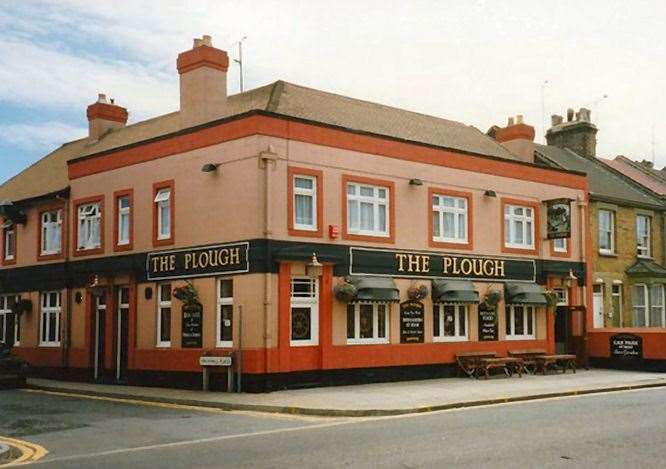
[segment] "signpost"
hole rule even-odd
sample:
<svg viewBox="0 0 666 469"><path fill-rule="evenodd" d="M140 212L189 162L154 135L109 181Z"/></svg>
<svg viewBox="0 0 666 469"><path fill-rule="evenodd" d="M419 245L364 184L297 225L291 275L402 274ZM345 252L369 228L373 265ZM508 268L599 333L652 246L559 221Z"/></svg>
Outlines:
<svg viewBox="0 0 666 469"><path fill-rule="evenodd" d="M486 303L480 303L478 309L478 341L498 341L498 324L497 311L496 307L491 307L484 304Z"/></svg>
<svg viewBox="0 0 666 469"><path fill-rule="evenodd" d="M227 392L233 392L233 381L232 358L231 356L201 356L198 363L203 367L202 390L206 393L209 389L209 383L210 367L227 367Z"/></svg>
<svg viewBox="0 0 666 469"><path fill-rule="evenodd" d="M400 304L400 343L424 343L424 306L422 302L410 300Z"/></svg>

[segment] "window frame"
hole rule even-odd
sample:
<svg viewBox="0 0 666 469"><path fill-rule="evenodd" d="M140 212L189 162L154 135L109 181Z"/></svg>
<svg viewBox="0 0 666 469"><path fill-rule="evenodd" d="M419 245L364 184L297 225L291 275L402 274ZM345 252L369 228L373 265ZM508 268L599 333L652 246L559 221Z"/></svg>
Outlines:
<svg viewBox="0 0 666 469"><path fill-rule="evenodd" d="M554 287L553 291L557 297L556 307L557 306L568 306L569 304L569 289L565 287Z"/></svg>
<svg viewBox="0 0 666 469"><path fill-rule="evenodd" d="M443 303L433 303L433 342L465 342L469 341L469 304ZM445 314L444 309L451 305L454 309L454 327L455 335L451 336L444 335L444 326L445 322L444 318ZM460 336L460 308L462 308L465 319L465 334ZM435 313L436 308L438 311L438 317L436 322ZM438 336L436 333L437 329L439 332Z"/></svg>
<svg viewBox="0 0 666 469"><path fill-rule="evenodd" d="M73 203L74 208L72 216L73 222L73 228L74 232L73 241L75 245L73 252L73 256L85 256L103 253L105 244L105 214L104 195L99 195L75 200ZM95 204L99 204L99 223L100 243L99 247L79 249L80 224L80 211L81 207Z"/></svg>
<svg viewBox="0 0 666 469"><path fill-rule="evenodd" d="M469 192L456 191L442 188L432 187L428 191L427 207L428 221L428 235L429 245L433 247L470 250L473 249L473 240L474 234L473 225L473 194ZM465 217L466 231L466 239L462 240L455 238L435 237L434 231L435 227L433 218L436 210L433 201L433 197L461 199L466 201ZM437 210L440 214L440 224L443 228L443 213L447 211L447 207L439 206L443 208ZM456 215L461 214L455 208ZM443 235L443 230L439 232Z"/></svg>
<svg viewBox="0 0 666 469"><path fill-rule="evenodd" d="M505 308L505 321L510 318L510 322L505 324L505 340L536 340L536 331L537 327L536 318L536 307L531 305L523 304L508 304ZM527 330L529 309L531 311L532 319L532 334L515 334L515 317L516 313L515 308L525 308L523 312L525 329ZM510 326L511 333L506 333L507 327Z"/></svg>
<svg viewBox="0 0 666 469"><path fill-rule="evenodd" d="M347 304L347 320L346 345L378 345L390 343L390 333L391 303L383 302L353 302ZM373 309L373 338L360 338L360 305L371 305ZM384 311L385 337L378 337L379 329L379 306L384 306ZM354 338L349 338L348 321L349 307L354 307Z"/></svg>
<svg viewBox="0 0 666 469"><path fill-rule="evenodd" d="M18 245L17 240L17 225L15 224L5 227L4 226L8 221L3 219L2 230L2 249L0 257L0 265L14 265L17 261L17 249ZM8 246L12 246L12 252L11 256L8 256ZM8 239L11 232L12 241L10 245Z"/></svg>
<svg viewBox="0 0 666 469"><path fill-rule="evenodd" d="M287 169L288 176L287 181L288 204L287 202L288 230L289 234L293 236L314 237L322 237L324 224L323 213L323 171L308 168L289 166ZM296 206L295 199L296 195L295 181L296 177L309 178L315 180L315 186L313 196L313 217L314 225L310 227L296 224Z"/></svg>
<svg viewBox="0 0 666 469"><path fill-rule="evenodd" d="M652 223L652 217L645 214L640 213L636 215L636 249L638 258L652 258L652 241L651 237ZM645 238L646 238L646 246L641 246L641 236L639 224L639 219L645 219L647 231ZM645 252L640 252L643 250Z"/></svg>
<svg viewBox="0 0 666 469"><path fill-rule="evenodd" d="M153 184L153 193L151 201L153 214L153 246L156 247L168 245L173 245L175 242L175 228L176 224L175 201L175 180L170 180L158 182ZM170 189L169 203L170 217L170 233L168 237L162 236L160 232L161 213L159 209L161 202L154 202L160 192L165 190Z"/></svg>
<svg viewBox="0 0 666 469"><path fill-rule="evenodd" d="M649 292L648 285L644 283L637 283L632 286L631 298L632 316L632 327L641 328L647 328L649 323L649 315L650 307ZM636 301L637 297L635 293L637 288L643 288L643 304L637 305ZM637 325L635 320L636 316L636 310L640 308L643 312L643 325Z"/></svg>
<svg viewBox="0 0 666 469"><path fill-rule="evenodd" d="M234 285L233 277L221 277L216 280L216 347L221 348L233 348L234 324L234 291L233 293ZM222 333L221 321L222 317L222 306L231 306L232 313L231 324L231 330L232 340L222 340ZM231 282L232 286L232 297L222 297L222 282Z"/></svg>
<svg viewBox="0 0 666 469"><path fill-rule="evenodd" d="M156 348L169 348L172 346L173 334L172 321L173 323L173 284L169 281L164 283L159 283L157 286L156 298L157 302L156 337ZM169 307L170 311L169 320L170 318L169 331L169 340L165 341L161 340L162 334L162 309L164 309ZM162 301L162 288L168 285L170 289L169 301Z"/></svg>
<svg viewBox="0 0 666 469"><path fill-rule="evenodd" d="M619 324L621 328L623 322L624 310L623 306L624 292L624 287L622 283L613 283L611 286L611 309L613 312L613 314L619 313ZM614 304L614 297L618 297L619 312L615 311ZM616 294L616 287L618 291Z"/></svg>
<svg viewBox="0 0 666 469"><path fill-rule="evenodd" d="M541 235L541 228L540 217L541 219L540 205L536 202L525 200L509 198L502 198L500 206L500 240L501 252L519 254L538 254L540 249ZM506 214L505 212L507 207L524 208L531 209L532 213L531 221L532 227L532 245L520 244L512 242L506 243L506 228L505 226L507 215L510 221L514 221L515 217L520 217L524 224L530 220L524 216L518 216L514 214ZM523 227L523 234L526 234L526 227ZM508 224L511 232L512 223Z"/></svg>
<svg viewBox="0 0 666 469"><path fill-rule="evenodd" d="M114 234L113 242L114 252L120 252L129 251L133 249L134 231L134 193L133 189L127 189L114 192L114 224L113 228ZM121 231L122 227L121 220L121 209L120 200L123 198L127 198L130 206L127 208L129 229L128 230L129 238L127 242L121 242Z"/></svg>
<svg viewBox="0 0 666 469"><path fill-rule="evenodd" d="M290 309L289 334L290 344L292 347L307 346L315 346L319 345L319 306L320 290L319 279L311 278L307 276L296 275L290 277ZM294 339L292 335L293 308L306 308L310 310L310 339ZM294 296L294 280L299 281L306 281L310 284L314 291L312 296L304 297Z"/></svg>
<svg viewBox="0 0 666 469"><path fill-rule="evenodd" d="M49 260L63 258L66 240L64 225L65 212L63 204L58 204L57 206L45 207L38 211L38 224L39 228L38 239L38 252L37 256L39 261ZM44 250L45 234L44 219L45 215L57 213L57 222L60 233L60 246L58 250L48 251Z"/></svg>
<svg viewBox="0 0 666 469"><path fill-rule="evenodd" d="M7 295L0 295L0 322L2 322L2 334L5 336L0 335L0 342L4 342L7 343L6 338L8 334L7 325L7 316L11 314L14 316L14 330L11 332L13 336L13 347L20 346L20 315L16 315L11 309L9 298L13 298L15 303L21 300L21 295L5 294Z"/></svg>
<svg viewBox="0 0 666 469"><path fill-rule="evenodd" d="M349 175L344 174L341 179L342 183L341 199L342 213L342 238L347 240L368 241L383 243L395 243L395 185L393 181L381 180L372 178ZM349 183L364 186L371 186L374 188L385 189L387 192L386 205L386 233L374 233L358 230L350 231L348 221L348 204L349 200L347 192Z"/></svg>
<svg viewBox="0 0 666 469"><path fill-rule="evenodd" d="M39 339L39 347L60 347L61 343L61 331L60 331L62 311L62 291L52 290L50 291L44 291L40 292ZM55 341L44 340L45 336L48 339L51 331L50 328L50 320L44 321L44 316L54 314L55 316ZM45 298L49 302L51 295L55 293L58 300L56 306L44 306L45 302ZM44 328L45 323L49 327Z"/></svg>
<svg viewBox="0 0 666 469"><path fill-rule="evenodd" d="M653 283L648 286L649 300L648 315L649 323L646 327L659 327L663 328L666 327L666 304L665 289L664 284L658 283ZM660 318L660 325L652 325L652 316L653 310L655 306L653 298L653 287L660 287L660 295L661 305L657 306L661 309Z"/></svg>
<svg viewBox="0 0 666 469"><path fill-rule="evenodd" d="M616 217L616 211L608 208L599 208L597 215L597 220L598 228L597 232L598 250L599 254L604 255L615 255L616 249L615 235ZM605 231L605 233L610 233L610 248L601 248L602 234L602 228L601 219L602 213L608 213L610 216L609 220L610 226L608 231Z"/></svg>

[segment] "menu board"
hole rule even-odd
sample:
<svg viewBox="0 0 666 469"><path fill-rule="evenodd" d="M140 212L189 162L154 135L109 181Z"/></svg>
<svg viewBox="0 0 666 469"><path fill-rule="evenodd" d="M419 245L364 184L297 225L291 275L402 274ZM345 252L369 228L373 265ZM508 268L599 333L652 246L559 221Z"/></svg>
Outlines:
<svg viewBox="0 0 666 469"><path fill-rule="evenodd" d="M203 308L201 304L184 306L183 305L182 314L182 327L181 346L184 348L202 348L202 316Z"/></svg>
<svg viewBox="0 0 666 469"><path fill-rule="evenodd" d="M498 320L496 307L491 307L481 303L478 308L478 337L479 341L498 341Z"/></svg>
<svg viewBox="0 0 666 469"><path fill-rule="evenodd" d="M642 359L643 357L642 337L637 335L629 334L617 334L610 337L610 353L612 358L620 358L626 360L635 360Z"/></svg>
<svg viewBox="0 0 666 469"><path fill-rule="evenodd" d="M400 343L424 343L424 306L422 302L409 300L400 304Z"/></svg>

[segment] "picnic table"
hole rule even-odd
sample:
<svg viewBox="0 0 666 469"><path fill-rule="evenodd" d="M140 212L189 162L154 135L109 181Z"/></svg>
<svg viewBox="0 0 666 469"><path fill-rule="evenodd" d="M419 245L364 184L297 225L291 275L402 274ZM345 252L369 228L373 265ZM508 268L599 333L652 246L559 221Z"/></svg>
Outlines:
<svg viewBox="0 0 666 469"><path fill-rule="evenodd" d="M540 355L535 357L536 363L536 369L541 371L544 376L548 368L556 368L561 369L564 374L569 369L571 369L573 373L576 373L576 355L570 354L554 354L552 355Z"/></svg>
<svg viewBox="0 0 666 469"><path fill-rule="evenodd" d="M536 357L548 355L545 349L521 349L519 350L511 350L508 352L509 356L523 359L524 368L526 372L536 373L537 368L538 364Z"/></svg>
<svg viewBox="0 0 666 469"><path fill-rule="evenodd" d="M497 357L495 352L469 352L456 355L459 366L469 377L479 378L481 376L488 378L492 369L500 369L509 377L516 373L522 378L522 373L526 371L523 360L516 357Z"/></svg>

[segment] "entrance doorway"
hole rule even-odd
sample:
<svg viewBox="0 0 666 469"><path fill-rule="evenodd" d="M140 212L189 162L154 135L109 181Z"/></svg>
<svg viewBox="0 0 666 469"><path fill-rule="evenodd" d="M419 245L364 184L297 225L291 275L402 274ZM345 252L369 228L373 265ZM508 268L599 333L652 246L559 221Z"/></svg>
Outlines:
<svg viewBox="0 0 666 469"><path fill-rule="evenodd" d="M570 353L569 348L571 332L571 315L569 305L568 290L565 288L555 288L554 291L557 295L558 299L555 311L555 345L556 353L561 354Z"/></svg>
<svg viewBox="0 0 666 469"><path fill-rule="evenodd" d="M593 328L604 328L604 294L603 292L604 288L604 284L593 284Z"/></svg>
<svg viewBox="0 0 666 469"><path fill-rule="evenodd" d="M107 305L106 304L106 291L99 296L94 296L94 305L93 344L93 377L95 381L102 381L103 377L104 365L105 327Z"/></svg>
<svg viewBox="0 0 666 469"><path fill-rule="evenodd" d="M122 383L126 382L126 378L128 363L128 343L129 305L130 290L128 286L121 286L117 288L117 295L116 322L115 326L116 332L115 336L116 340L115 348L116 352L115 361L115 382Z"/></svg>

